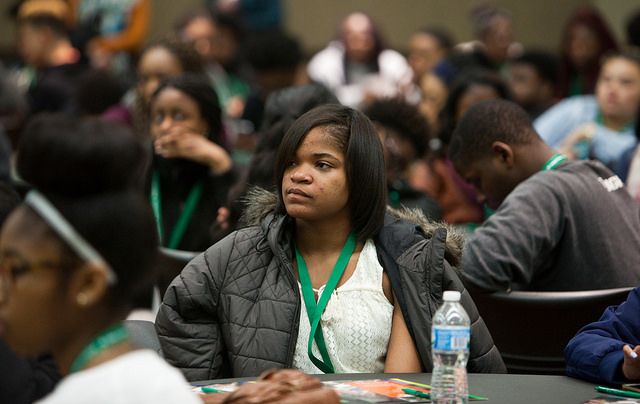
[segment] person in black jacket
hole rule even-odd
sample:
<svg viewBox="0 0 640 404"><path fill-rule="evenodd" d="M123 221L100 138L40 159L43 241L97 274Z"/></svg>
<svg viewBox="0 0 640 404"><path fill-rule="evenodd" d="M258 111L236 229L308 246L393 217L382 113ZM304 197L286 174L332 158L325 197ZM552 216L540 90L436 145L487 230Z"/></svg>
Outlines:
<svg viewBox="0 0 640 404"><path fill-rule="evenodd" d="M61 378L57 367L51 355L42 355L36 358L27 359L19 356L12 351L2 338L0 338L0 382L0 403L29 404L49 393ZM19 196L9 185L0 182L0 226L17 205L21 202Z"/></svg>
<svg viewBox="0 0 640 404"><path fill-rule="evenodd" d="M255 208L246 212L245 220L250 226L232 233L192 261L168 288L156 320L156 326L165 357L191 380L254 376L270 368L294 367L309 373L384 372L418 372L432 370L430 331L430 321L446 289L465 290L448 261L456 258L446 246L446 229L432 229L429 237L418 223L401 220L398 215L386 215L386 182L382 147L372 124L361 112L339 105L324 105L307 112L295 121L283 139L276 162L277 194L253 192L249 197ZM469 368L471 372L504 372L504 364L469 295L463 292L463 303L472 320L471 350Z"/></svg>
<svg viewBox="0 0 640 404"><path fill-rule="evenodd" d="M150 124L154 150L153 161L148 173L148 189L162 244L167 248L201 252L213 242L212 228L215 224L218 208L222 206L235 177L231 157L222 145L222 132L221 111L216 94L204 76L186 74L163 81L150 98Z"/></svg>

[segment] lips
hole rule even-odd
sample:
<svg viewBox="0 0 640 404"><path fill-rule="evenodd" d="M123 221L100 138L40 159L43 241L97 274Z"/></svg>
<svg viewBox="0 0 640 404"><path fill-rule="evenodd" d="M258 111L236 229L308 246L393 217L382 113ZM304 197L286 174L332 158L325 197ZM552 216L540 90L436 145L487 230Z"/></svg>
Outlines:
<svg viewBox="0 0 640 404"><path fill-rule="evenodd" d="M311 198L311 196L300 189L298 188L288 188L286 192L288 196L298 197Z"/></svg>

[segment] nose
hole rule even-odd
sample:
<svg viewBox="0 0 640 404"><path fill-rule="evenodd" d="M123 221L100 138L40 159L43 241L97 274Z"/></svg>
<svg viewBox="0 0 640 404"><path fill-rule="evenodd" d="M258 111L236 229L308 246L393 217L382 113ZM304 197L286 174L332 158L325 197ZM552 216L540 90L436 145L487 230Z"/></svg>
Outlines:
<svg viewBox="0 0 640 404"><path fill-rule="evenodd" d="M303 165L299 165L292 168L290 174L290 178L292 182L297 183L308 183L312 182L312 177L307 169Z"/></svg>
<svg viewBox="0 0 640 404"><path fill-rule="evenodd" d="M159 128L163 134L169 131L169 130L172 126L173 123L171 118L167 115L165 115L159 124Z"/></svg>

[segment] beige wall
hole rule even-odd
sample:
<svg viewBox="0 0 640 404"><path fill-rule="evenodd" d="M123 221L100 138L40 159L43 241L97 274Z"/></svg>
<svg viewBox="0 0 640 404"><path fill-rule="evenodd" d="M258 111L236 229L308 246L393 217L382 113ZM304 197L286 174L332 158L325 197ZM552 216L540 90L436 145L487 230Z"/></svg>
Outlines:
<svg viewBox="0 0 640 404"><path fill-rule="evenodd" d="M390 45L398 48L403 49L411 32L424 25L436 24L448 28L459 42L471 39L468 14L471 9L479 0L282 0L287 19L286 25L290 31L298 36L307 49L316 50L322 47L335 33L339 21L349 12L359 10L369 13L379 22ZM585 2L580 0L502 0L493 2L511 11L514 17L517 39L526 46L544 47L554 51L557 47L563 22L574 7ZM152 0L154 5L150 36L154 37L171 28L174 20L186 10L204 3L204 0ZM640 8L640 3L636 0L594 0L590 2L599 7L621 40L623 25L630 12ZM12 46L14 34L13 24L6 18L7 11L13 0L0 0L0 48L7 50Z"/></svg>

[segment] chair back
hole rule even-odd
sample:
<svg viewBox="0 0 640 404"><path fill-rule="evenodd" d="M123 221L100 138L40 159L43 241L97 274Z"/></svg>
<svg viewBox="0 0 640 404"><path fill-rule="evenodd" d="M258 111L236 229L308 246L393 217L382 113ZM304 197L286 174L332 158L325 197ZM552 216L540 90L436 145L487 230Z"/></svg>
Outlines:
<svg viewBox="0 0 640 404"><path fill-rule="evenodd" d="M140 348L149 349L153 350L162 356L162 351L155 328L155 324L153 322L144 320L125 320L124 324L129 334L130 339L134 345Z"/></svg>
<svg viewBox="0 0 640 404"><path fill-rule="evenodd" d="M632 288L561 292L538 292L516 291L510 293L498 292L490 294L474 293L473 298L481 315L490 331L496 345L500 351L509 373L542 374L564 374L565 365L563 351L569 340L584 326L597 320L608 306L621 304Z"/></svg>
<svg viewBox="0 0 640 404"><path fill-rule="evenodd" d="M164 248L159 248L157 264L158 265L157 280L157 284L161 298L172 281L182 270L186 265L189 262L199 254L199 252L186 251Z"/></svg>

